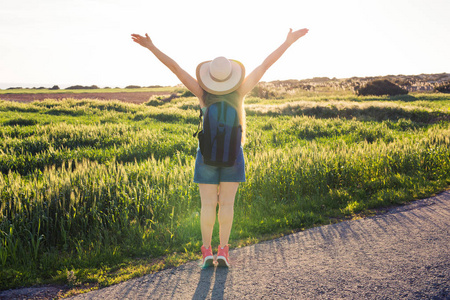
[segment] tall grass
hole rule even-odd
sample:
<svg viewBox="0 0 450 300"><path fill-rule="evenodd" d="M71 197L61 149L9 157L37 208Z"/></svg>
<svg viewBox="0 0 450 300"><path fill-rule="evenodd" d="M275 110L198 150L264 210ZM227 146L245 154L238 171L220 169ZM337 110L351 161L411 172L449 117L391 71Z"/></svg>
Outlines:
<svg viewBox="0 0 450 300"><path fill-rule="evenodd" d="M46 101L28 104L0 102L0 246L0 288L58 280L66 270L76 270L76 276L85 282L102 280L89 277L91 270L117 265L133 257L159 257L173 252L198 253L201 239L199 220L200 205L198 187L192 181L196 143L192 135L197 125L196 99L188 98L154 106L88 100ZM432 108L421 105L392 103L380 98L380 103L342 100L331 104L325 101L285 103L281 100L269 106L257 99L247 108L249 133L246 154L247 182L241 185L236 201L232 243L249 239L257 240L261 235L282 233L305 228L391 205L402 203L437 192L450 184L450 128L448 120L450 99L446 98Z"/></svg>

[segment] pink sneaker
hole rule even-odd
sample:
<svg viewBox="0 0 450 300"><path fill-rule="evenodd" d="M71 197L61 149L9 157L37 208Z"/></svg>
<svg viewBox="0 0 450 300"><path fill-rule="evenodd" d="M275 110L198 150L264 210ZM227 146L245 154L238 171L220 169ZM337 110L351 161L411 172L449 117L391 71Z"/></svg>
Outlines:
<svg viewBox="0 0 450 300"><path fill-rule="evenodd" d="M207 249L203 246L202 245L201 250L203 256L202 267L204 268L208 267L213 266L214 260L214 259L211 246L210 245Z"/></svg>
<svg viewBox="0 0 450 300"><path fill-rule="evenodd" d="M229 249L228 245L222 248L220 246L218 247L217 262L219 267L228 267L230 266L229 255Z"/></svg>

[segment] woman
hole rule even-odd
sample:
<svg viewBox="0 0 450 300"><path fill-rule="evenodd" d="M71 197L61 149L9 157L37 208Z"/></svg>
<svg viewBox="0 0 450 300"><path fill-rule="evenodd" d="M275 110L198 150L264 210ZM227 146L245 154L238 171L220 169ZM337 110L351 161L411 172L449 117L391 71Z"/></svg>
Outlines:
<svg viewBox="0 0 450 300"><path fill-rule="evenodd" d="M245 78L245 69L241 63L221 57L200 64L197 68L197 80L180 67L176 62L158 49L147 34L143 36L136 34L132 34L133 41L148 49L179 78L179 79L199 100L200 107L205 110L208 105L220 101L225 101L235 107L238 112L240 122L244 131L243 136L245 136L245 113L243 103L244 96L252 90L272 64L276 62L289 47L300 38L309 32L307 28L296 31L290 30L285 41L273 52L254 70ZM211 246L211 239L216 216L216 208L219 203L219 210L218 215L220 244L218 248L217 261L218 266L229 266L228 243L232 225L234 208L234 202L239 183L245 181L245 169L242 148L233 167L217 167L204 164L199 149L196 159L194 182L198 183L201 197L201 228L203 244L201 248L203 257L202 266L206 267L214 265L214 259Z"/></svg>

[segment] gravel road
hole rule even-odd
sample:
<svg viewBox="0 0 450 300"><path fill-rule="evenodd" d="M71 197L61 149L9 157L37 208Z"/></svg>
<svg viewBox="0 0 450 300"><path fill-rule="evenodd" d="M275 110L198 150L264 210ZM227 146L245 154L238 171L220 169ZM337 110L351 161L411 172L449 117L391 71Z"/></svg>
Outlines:
<svg viewBox="0 0 450 300"><path fill-rule="evenodd" d="M274 299L450 299L450 190L431 198L416 201L409 205L391 209L387 213L364 219L347 221L332 225L318 227L270 241L230 251L233 266L229 269L221 268L200 269L198 261L149 275L100 290L77 296L70 299Z"/></svg>

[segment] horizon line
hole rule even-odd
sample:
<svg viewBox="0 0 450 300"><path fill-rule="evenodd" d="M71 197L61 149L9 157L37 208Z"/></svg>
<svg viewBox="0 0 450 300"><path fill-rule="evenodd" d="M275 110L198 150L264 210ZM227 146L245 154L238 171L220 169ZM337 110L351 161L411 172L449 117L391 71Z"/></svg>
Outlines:
<svg viewBox="0 0 450 300"><path fill-rule="evenodd" d="M0 82L0 90L15 89L43 89L49 89L54 86L58 86L61 89L65 89L69 87L78 85L87 87L96 86L100 89L108 89L106 88L115 89L117 88L122 89L127 87L125 86L140 86L141 88L152 87L176 87L184 84L180 83L174 85L161 85L157 84L151 85L147 85L127 84L122 87L115 85L105 85L104 87L100 87L95 84L74 84L60 83L62 84L26 83ZM318 76L310 78L300 79L279 79L267 81L259 81L263 83L268 83L278 81L296 81L313 80L319 78L327 78L330 80L337 80L357 78L391 77L406 76L439 75L450 74L446 72L439 73L431 73L409 74L397 74L361 76L343 77L341 78L325 76Z"/></svg>

